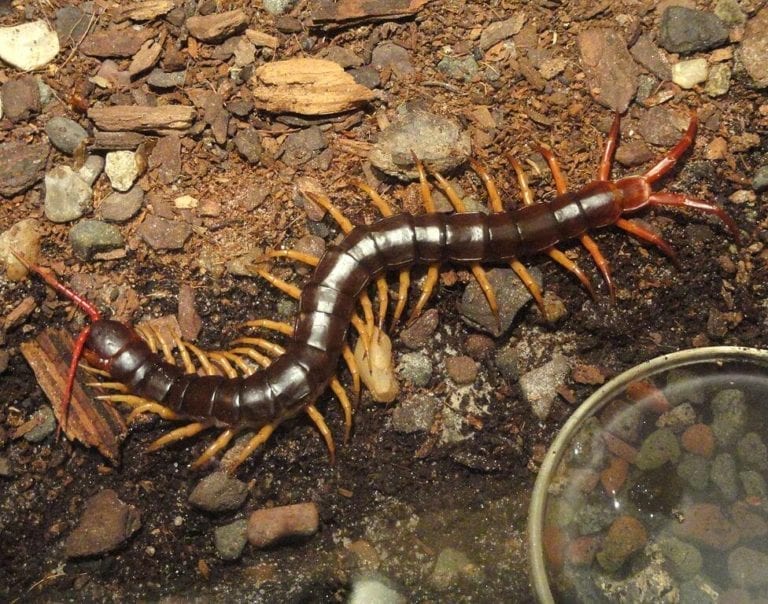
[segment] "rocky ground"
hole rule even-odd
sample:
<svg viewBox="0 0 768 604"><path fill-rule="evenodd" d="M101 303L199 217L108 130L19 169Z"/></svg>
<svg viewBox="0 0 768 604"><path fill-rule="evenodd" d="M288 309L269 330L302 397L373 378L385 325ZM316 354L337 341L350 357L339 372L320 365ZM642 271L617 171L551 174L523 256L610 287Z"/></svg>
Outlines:
<svg viewBox="0 0 768 604"><path fill-rule="evenodd" d="M0 326L0 598L11 601L202 599L269 601L529 601L525 525L530 490L546 448L573 408L606 379L640 362L677 349L718 344L766 346L766 222L768 87L768 10L755 1L663 2L384 0L379 2L150 0L135 2L0 2L0 255L3 322ZM182 336L206 349L226 348L249 318L292 319L296 304L256 275L266 249L293 248L319 255L342 231L305 193L326 193L354 224L371 223L381 216L351 178L362 179L400 211L423 212L411 152L447 176L471 211L487 204L483 183L464 161L470 153L492 172L508 208L521 202L509 157L521 160L538 202L553 198L553 183L537 144L550 146L574 189L594 178L614 110L624 114L615 175L644 171L680 138L694 109L700 129L692 150L660 187L718 203L734 218L742 236L737 243L721 222L699 213L660 209L640 213L632 221L662 236L678 250L679 269L660 252L610 228L592 234L612 266L617 293L614 305L587 251L569 242L561 247L597 284L595 301L577 279L544 255L523 259L545 291L546 320L509 270L494 268L490 277L502 306L500 331L469 271L448 265L422 318L392 337L399 393L388 406L361 399L349 444L342 445L343 415L332 398L319 403L339 446L333 466L313 424L302 417L287 423L230 478L213 464L196 473L187 466L211 441L203 436L149 454L144 449L170 427L155 417L136 422L125 436L115 418L114 445L89 448L56 435L57 400L50 403L26 359L56 365L41 349L52 325L76 334L85 320L14 261L11 249L48 267L108 315L133 324L169 315ZM273 273L299 286L308 269L283 260L268 263ZM438 211L450 211L450 203L435 191Z"/></svg>

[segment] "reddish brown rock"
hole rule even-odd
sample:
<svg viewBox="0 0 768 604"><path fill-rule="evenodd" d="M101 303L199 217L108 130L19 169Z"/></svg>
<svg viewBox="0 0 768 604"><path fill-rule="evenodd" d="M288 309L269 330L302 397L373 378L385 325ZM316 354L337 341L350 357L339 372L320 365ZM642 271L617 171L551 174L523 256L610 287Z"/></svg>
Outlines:
<svg viewBox="0 0 768 604"><path fill-rule="evenodd" d="M478 370L477 363L471 358L467 356L457 356L455 357L449 357L445 359L446 370L450 378L458 385L464 385L473 383L476 379Z"/></svg>
<svg viewBox="0 0 768 604"><path fill-rule="evenodd" d="M683 448L691 453L699 455L706 458L710 458L714 452L715 446L715 439L711 428L707 425L698 423L688 427L683 433L681 437L681 441Z"/></svg>
<svg viewBox="0 0 768 604"><path fill-rule="evenodd" d="M683 521L673 526L673 533L682 539L691 541L721 551L731 549L739 540L739 531L736 525L725 517L718 505L706 503L697 503L689 506L682 513Z"/></svg>
<svg viewBox="0 0 768 604"><path fill-rule="evenodd" d="M615 495L624 483L627 477L629 465L628 461L620 457L613 456L610 460L609 464L600 474L600 481L606 493L610 496Z"/></svg>
<svg viewBox="0 0 768 604"><path fill-rule="evenodd" d="M625 460L630 463L634 463L638 452L636 448L630 445L621 439L608 432L603 432L602 435L604 441L609 451L615 455Z"/></svg>
<svg viewBox="0 0 768 604"><path fill-rule="evenodd" d="M257 548L263 548L286 539L308 537L314 534L319 528L319 512L315 503L310 502L254 511L249 518L248 527L248 541Z"/></svg>
<svg viewBox="0 0 768 604"><path fill-rule="evenodd" d="M105 490L96 494L87 501L78 525L66 540L65 551L67 558L90 556L114 550L127 540L141 525L139 512L135 507L128 505L121 501L113 490Z"/></svg>
<svg viewBox="0 0 768 604"><path fill-rule="evenodd" d="M600 538L595 535L585 535L575 539L568 544L566 552L566 558L569 564L575 566L589 566L593 561L600 546Z"/></svg>
<svg viewBox="0 0 768 604"><path fill-rule="evenodd" d="M612 572L620 568L631 555L645 546L648 538L647 531L641 522L632 516L623 515L615 519L608 530L604 540L602 549L597 555L597 561L605 570Z"/></svg>

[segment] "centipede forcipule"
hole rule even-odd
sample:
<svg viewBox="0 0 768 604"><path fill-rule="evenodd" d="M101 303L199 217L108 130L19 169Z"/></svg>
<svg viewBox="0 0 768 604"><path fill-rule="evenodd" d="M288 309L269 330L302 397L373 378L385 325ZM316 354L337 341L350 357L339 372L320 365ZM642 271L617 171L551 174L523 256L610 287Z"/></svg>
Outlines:
<svg viewBox="0 0 768 604"><path fill-rule="evenodd" d="M30 267L87 313L91 321L76 341L67 389L68 399L80 356L124 386L138 412L154 412L168 419L186 419L192 422L161 437L150 448L157 448L215 426L225 430L194 464L201 465L227 446L234 435L246 429L258 431L236 458L235 468L268 439L279 423L301 412L307 412L320 430L333 454L333 440L315 402L330 384L340 396L349 431L352 407L334 375L342 355L355 376L355 363L346 344L346 334L351 322L364 340L371 337L369 310L364 321L357 315L356 306L361 297L371 307L365 288L376 279L380 298L379 329L387 309L386 286L380 286L384 272L400 271L400 294L392 323L398 320L404 308L411 266L419 264L429 266L425 285L412 315L418 314L426 302L442 262L470 266L494 311L496 300L480 264L511 264L539 304L542 294L518 258L545 252L572 272L592 291L583 272L554 246L561 242L578 238L587 247L603 275L613 299L613 287L608 264L587 232L614 225L657 247L674 259L675 253L662 238L623 217L651 205L688 208L717 216L738 242L739 233L734 220L717 205L676 193L652 191L652 185L670 171L692 143L697 129L697 116L692 113L688 128L678 143L644 174L610 181L611 166L619 135L619 115L614 118L595 180L574 191L569 191L551 151L540 149L553 173L558 196L548 203L534 203L520 165L512 161L526 205L505 211L495 185L484 168L472 160L472 166L486 187L492 213L464 212L461 202L440 174L432 174L454 204L456 214L436 214L423 164L416 159L426 215L394 214L369 186L359 183L385 215L372 225L352 227L343 217L336 217L347 236L336 246L329 247L320 260L304 258L317 266L299 295L298 312L293 326L266 321L253 323L282 331L290 337L284 352L273 360L252 355L264 368L246 375L196 375L160 357L134 327L102 318L99 310L37 266ZM313 194L311 198L335 212L328 199ZM272 283L290 291L290 287L265 273ZM301 254L277 254L301 259Z"/></svg>

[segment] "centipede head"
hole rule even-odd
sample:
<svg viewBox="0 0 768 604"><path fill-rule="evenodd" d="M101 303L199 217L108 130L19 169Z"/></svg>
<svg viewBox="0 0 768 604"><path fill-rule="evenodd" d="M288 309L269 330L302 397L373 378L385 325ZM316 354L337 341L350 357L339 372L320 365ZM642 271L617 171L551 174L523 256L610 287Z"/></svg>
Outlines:
<svg viewBox="0 0 768 604"><path fill-rule="evenodd" d="M68 411L79 361L87 352L86 346L91 330L91 324L102 322L101 315L97 308L78 293L58 281L50 271L40 266L30 262L22 256L11 250L15 257L31 271L38 275L43 281L86 313L91 321L80 333L75 341L68 373L62 408L62 419L59 429L66 430Z"/></svg>

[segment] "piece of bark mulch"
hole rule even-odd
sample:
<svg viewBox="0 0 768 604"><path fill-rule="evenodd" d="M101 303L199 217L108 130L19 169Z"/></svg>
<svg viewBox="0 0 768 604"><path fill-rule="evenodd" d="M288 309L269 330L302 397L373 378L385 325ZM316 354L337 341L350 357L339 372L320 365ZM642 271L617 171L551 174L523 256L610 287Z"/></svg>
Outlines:
<svg viewBox="0 0 768 604"><path fill-rule="evenodd" d="M329 0L321 0L314 3L311 12L312 20L315 25L338 26L385 20L389 20L411 16L417 13L430 0L383 0L376 2L371 2L364 0L342 0L338 2Z"/></svg>
<svg viewBox="0 0 768 604"><path fill-rule="evenodd" d="M112 404L94 398L89 387L84 387L82 383L94 380L83 370L79 368L68 408L66 425L63 431L68 439L78 441L89 447L94 447L114 464L119 463L120 445L127 432L126 424L121 414ZM59 425L63 424L64 404L64 395L73 343L71 335L66 330L48 329L39 334L34 340L21 344L21 352L32 369L40 386L50 401Z"/></svg>

